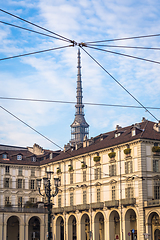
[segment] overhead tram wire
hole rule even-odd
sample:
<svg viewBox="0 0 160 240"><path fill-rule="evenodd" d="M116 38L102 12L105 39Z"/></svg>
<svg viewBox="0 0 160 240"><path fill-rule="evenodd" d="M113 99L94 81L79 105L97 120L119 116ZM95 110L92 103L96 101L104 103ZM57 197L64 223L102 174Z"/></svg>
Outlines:
<svg viewBox="0 0 160 240"><path fill-rule="evenodd" d="M65 48L74 46L72 45L66 45L68 46L64 46L50 49L43 50L29 53L17 55L9 57L3 58L0 59L0 61L11 59L20 57L32 55L40 53L47 52L51 51Z"/></svg>
<svg viewBox="0 0 160 240"><path fill-rule="evenodd" d="M26 28L16 25L2 21L0 21L0 23L11 26L17 28L28 31L42 35L53 38L55 39L64 41L68 42L70 41L60 38L50 35L40 32Z"/></svg>
<svg viewBox="0 0 160 240"><path fill-rule="evenodd" d="M32 25L41 29L48 32L53 34L68 41L68 42L72 42L73 44L73 41L61 35L47 29L31 22L20 17L8 12L9 11L6 11L2 9L0 9L0 11L7 14L20 20Z"/></svg>
<svg viewBox="0 0 160 240"><path fill-rule="evenodd" d="M53 100L41 99L31 99L21 98L5 97L0 97L0 99L5 100L10 100L25 101L42 102L49 103L53 103L70 104L76 104L76 102L72 101ZM131 108L135 108L140 109L144 107L140 106L126 105L115 104L111 104L99 103L94 103L84 102L85 105L98 106L110 107L114 107ZM151 109L158 110L160 109L160 107L146 107L147 109Z"/></svg>
<svg viewBox="0 0 160 240"><path fill-rule="evenodd" d="M150 50L160 50L160 48L156 48L158 47L154 48L155 47L151 48L153 47L142 47L128 46L119 45L119 46L114 45L110 45L96 44L87 44L87 46L100 47L109 47L113 48L111 47L116 48L122 48L135 49Z"/></svg>
<svg viewBox="0 0 160 240"><path fill-rule="evenodd" d="M5 108L1 106L0 107L0 108L7 112L8 113L21 122L31 129L37 133L50 142L59 148L62 149L61 147L54 142L44 135L42 134L38 131L22 120L12 113Z"/></svg>
<svg viewBox="0 0 160 240"><path fill-rule="evenodd" d="M132 37L127 37L114 39L100 40L96 41L84 42L85 44L94 43L106 42L117 41L128 40L135 39L146 38L155 37L159 37L160 35L160 34L151 34L149 35L136 36Z"/></svg>
<svg viewBox="0 0 160 240"><path fill-rule="evenodd" d="M131 58L140 60L149 62L153 63L160 64L160 62L148 59L135 56L121 53L107 50L99 48L88 46L90 45L86 45L86 47L97 50L110 53L123 56Z"/></svg>
<svg viewBox="0 0 160 240"><path fill-rule="evenodd" d="M135 97L125 88L122 84L107 71L97 60L93 57L80 45L81 49L83 49L84 52L98 65L112 78L115 82L129 94L133 99L147 111L155 120L159 122L159 121L146 107Z"/></svg>

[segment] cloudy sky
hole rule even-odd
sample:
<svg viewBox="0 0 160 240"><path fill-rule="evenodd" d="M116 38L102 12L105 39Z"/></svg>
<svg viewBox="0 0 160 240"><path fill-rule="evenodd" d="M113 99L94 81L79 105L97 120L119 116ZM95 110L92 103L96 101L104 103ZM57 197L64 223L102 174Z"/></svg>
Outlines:
<svg viewBox="0 0 160 240"><path fill-rule="evenodd" d="M18 58L0 61L0 105L50 139L62 147L70 140L70 124L74 121L75 108L73 104L7 100L1 97L42 99L58 101L76 101L77 57L78 46L64 49ZM50 30L67 38L76 41L77 43L121 38L145 35L160 34L160 0L154 0L84 0L34 0L17 1L7 0L0 3L2 9ZM158 64L125 57L88 48L85 48L99 63L146 107L160 107L160 65ZM87 103L97 103L131 105L138 106L134 99L130 96L81 49L83 92L83 101ZM90 126L90 138L102 133L113 130L117 124L123 127L141 121L142 117L152 121L156 121L150 114L143 109L112 107L92 106L85 104L85 117ZM18 29L0 23L0 59L6 57L58 47L70 45L70 43ZM59 149L2 109L0 109L0 144L4 144L20 146L31 146L36 143L47 149ZM136 39L101 43L119 47L103 47L103 49L122 53L156 61L160 61L160 50L152 50L128 48L121 48L123 46L159 48L160 37ZM0 21L6 22L48 34L53 35L4 13L0 11ZM160 110L149 109L156 118L160 120Z"/></svg>

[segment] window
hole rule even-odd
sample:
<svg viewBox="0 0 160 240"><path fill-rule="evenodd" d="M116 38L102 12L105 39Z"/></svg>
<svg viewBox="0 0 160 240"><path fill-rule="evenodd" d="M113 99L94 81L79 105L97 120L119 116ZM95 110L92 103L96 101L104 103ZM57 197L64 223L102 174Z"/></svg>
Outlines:
<svg viewBox="0 0 160 240"><path fill-rule="evenodd" d="M86 170L83 170L83 182L87 181L86 180Z"/></svg>
<svg viewBox="0 0 160 240"><path fill-rule="evenodd" d="M113 164L109 166L109 175L111 176L115 176L116 174L116 164Z"/></svg>
<svg viewBox="0 0 160 240"><path fill-rule="evenodd" d="M70 206L73 206L74 202L73 196L73 192L71 192L70 195Z"/></svg>
<svg viewBox="0 0 160 240"><path fill-rule="evenodd" d="M22 160L22 155L17 155L17 160Z"/></svg>
<svg viewBox="0 0 160 240"><path fill-rule="evenodd" d="M6 153L2 155L3 160L4 159L7 159L8 157L8 155Z"/></svg>
<svg viewBox="0 0 160 240"><path fill-rule="evenodd" d="M5 173L8 174L9 174L10 170L9 166L5 166Z"/></svg>
<svg viewBox="0 0 160 240"><path fill-rule="evenodd" d="M17 187L18 189L22 189L22 179L18 179L17 183Z"/></svg>
<svg viewBox="0 0 160 240"><path fill-rule="evenodd" d="M157 160L153 159L153 171L155 172L159 172L159 160Z"/></svg>
<svg viewBox="0 0 160 240"><path fill-rule="evenodd" d="M36 198L31 198L28 200L32 203L36 203L37 199L36 201Z"/></svg>
<svg viewBox="0 0 160 240"><path fill-rule="evenodd" d="M136 134L136 129L133 129L132 132L132 136L135 136Z"/></svg>
<svg viewBox="0 0 160 240"><path fill-rule="evenodd" d="M73 184L73 173L70 173L70 184Z"/></svg>
<svg viewBox="0 0 160 240"><path fill-rule="evenodd" d="M100 202L100 188L97 188L97 202Z"/></svg>
<svg viewBox="0 0 160 240"><path fill-rule="evenodd" d="M84 190L83 193L83 204L86 204L87 202L87 197L86 190Z"/></svg>
<svg viewBox="0 0 160 240"><path fill-rule="evenodd" d="M58 207L61 207L61 195L59 193L58 198Z"/></svg>
<svg viewBox="0 0 160 240"><path fill-rule="evenodd" d="M32 162L36 162L36 157L34 155L32 158Z"/></svg>
<svg viewBox="0 0 160 240"><path fill-rule="evenodd" d="M31 176L35 176L35 169L33 167L31 170Z"/></svg>
<svg viewBox="0 0 160 240"><path fill-rule="evenodd" d="M9 196L6 196L5 199L5 205L7 205L11 204L10 201Z"/></svg>
<svg viewBox="0 0 160 240"><path fill-rule="evenodd" d="M115 192L116 194L115 186L112 186L112 200L115 200L116 199L116 195Z"/></svg>
<svg viewBox="0 0 160 240"><path fill-rule="evenodd" d="M35 180L30 180L30 189L33 190L35 189Z"/></svg>
<svg viewBox="0 0 160 240"><path fill-rule="evenodd" d="M129 161L125 162L125 172L126 174L131 173L133 172L132 163L132 161Z"/></svg>
<svg viewBox="0 0 160 240"><path fill-rule="evenodd" d="M95 180L100 179L101 179L101 168L99 167L95 169Z"/></svg>
<svg viewBox="0 0 160 240"><path fill-rule="evenodd" d="M128 186L125 190L125 197L128 198L133 198L133 188L131 184L128 184Z"/></svg>
<svg viewBox="0 0 160 240"><path fill-rule="evenodd" d="M4 188L9 188L9 178L4 178Z"/></svg>
<svg viewBox="0 0 160 240"><path fill-rule="evenodd" d="M155 180L154 183L154 199L160 199L160 180Z"/></svg>
<svg viewBox="0 0 160 240"><path fill-rule="evenodd" d="M22 207L22 197L18 197L18 207Z"/></svg>
<svg viewBox="0 0 160 240"><path fill-rule="evenodd" d="M21 176L22 176L22 168L21 166L18 170L18 175Z"/></svg>

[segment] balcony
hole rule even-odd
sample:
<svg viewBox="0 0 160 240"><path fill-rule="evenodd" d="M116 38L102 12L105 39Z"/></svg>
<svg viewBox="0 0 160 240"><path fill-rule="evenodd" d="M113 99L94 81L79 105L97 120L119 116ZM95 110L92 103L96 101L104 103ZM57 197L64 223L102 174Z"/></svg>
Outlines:
<svg viewBox="0 0 160 240"><path fill-rule="evenodd" d="M156 199L156 200L145 201L144 203L144 207L153 207L160 206L160 199Z"/></svg>
<svg viewBox="0 0 160 240"><path fill-rule="evenodd" d="M79 204L81 205L77 205L76 208L77 210L82 211L89 210L90 206L89 204Z"/></svg>
<svg viewBox="0 0 160 240"><path fill-rule="evenodd" d="M68 212L72 212L76 211L76 206L66 206L65 208L64 206L64 211Z"/></svg>
<svg viewBox="0 0 160 240"><path fill-rule="evenodd" d="M103 209L104 205L104 203L102 202L95 202L97 203L92 203L91 206L93 209Z"/></svg>
<svg viewBox="0 0 160 240"><path fill-rule="evenodd" d="M122 198L121 203L125 208L125 206L134 205L136 204L136 198L125 198L127 199L123 199Z"/></svg>
<svg viewBox="0 0 160 240"><path fill-rule="evenodd" d="M64 211L64 207L60 207L56 208L52 208L52 212L56 214L61 213L65 212Z"/></svg>
<svg viewBox="0 0 160 240"><path fill-rule="evenodd" d="M47 213L47 209L43 208L27 208L15 207L9 206L11 207L0 207L0 212L14 212L29 213Z"/></svg>
<svg viewBox="0 0 160 240"><path fill-rule="evenodd" d="M105 207L110 208L114 207L118 207L119 205L119 201L117 200L112 200L110 201L105 201Z"/></svg>

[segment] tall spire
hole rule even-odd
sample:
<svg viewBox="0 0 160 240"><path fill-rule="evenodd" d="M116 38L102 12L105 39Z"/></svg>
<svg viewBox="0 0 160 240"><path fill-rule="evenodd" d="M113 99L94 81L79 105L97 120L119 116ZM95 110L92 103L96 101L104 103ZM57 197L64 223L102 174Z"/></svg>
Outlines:
<svg viewBox="0 0 160 240"><path fill-rule="evenodd" d="M82 89L81 72L81 62L80 53L80 49L78 49L78 64L77 69L78 67L77 82L77 89L76 93L77 93L76 97L77 99L77 103L75 106L76 110L74 122L71 125L71 143L75 143L82 142L85 136L87 136L88 138L89 132L89 126L84 117L84 106L82 103L82 97L83 99L82 93Z"/></svg>

